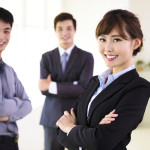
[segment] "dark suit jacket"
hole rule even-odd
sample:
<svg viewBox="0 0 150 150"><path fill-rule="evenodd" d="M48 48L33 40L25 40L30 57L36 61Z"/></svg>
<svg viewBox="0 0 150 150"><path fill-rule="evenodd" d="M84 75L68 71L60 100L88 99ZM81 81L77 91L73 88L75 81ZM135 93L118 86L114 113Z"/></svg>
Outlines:
<svg viewBox="0 0 150 150"><path fill-rule="evenodd" d="M46 92L42 92L45 96L46 94L45 102L42 113L40 124L41 124L48 127L56 127L56 122L62 115L65 109L66 110L70 111L70 110L74 105L78 97L83 91L87 85L93 73L93 57L91 53L84 51L80 49L75 46L72 51L68 61L67 64L66 69L64 75L62 72L61 64L60 60L60 56L59 52L57 48L42 55L42 57L40 65L40 78L46 79L49 74L51 74L52 81L53 81L57 82L57 86L58 94L56 95L50 94L47 90ZM78 84L76 85L73 84L73 81L78 81Z"/></svg>
<svg viewBox="0 0 150 150"><path fill-rule="evenodd" d="M58 139L61 144L68 148L72 150L76 150L80 147L89 150L126 150L126 145L129 143L132 130L134 130L142 120L148 100L150 96L150 83L144 79L139 76L135 69L128 72L121 76L113 82L98 95L92 103L89 112L89 118L87 121L87 108L90 100L94 92L99 86L99 81L97 77L93 77L87 89L83 93L80 98L75 109L76 114L77 118L77 122L78 126L74 127L70 132L68 136L59 129L58 135ZM106 115L110 113L115 108L118 115L115 121L110 124L104 125L99 125L99 123Z"/></svg>

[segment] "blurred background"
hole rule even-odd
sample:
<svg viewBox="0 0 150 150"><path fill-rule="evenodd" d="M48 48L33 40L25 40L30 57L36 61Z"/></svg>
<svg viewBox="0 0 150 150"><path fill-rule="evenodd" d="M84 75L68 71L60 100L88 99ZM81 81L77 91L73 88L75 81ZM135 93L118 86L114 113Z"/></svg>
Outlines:
<svg viewBox="0 0 150 150"><path fill-rule="evenodd" d="M20 150L43 150L43 128L39 124L41 112L42 107L44 102L44 98L38 89L38 85L40 64L41 55L45 52L51 50L57 46L57 39L54 32L53 23L54 17L61 12L68 12L72 14L77 21L77 30L75 38L75 44L83 49L92 53L94 57L95 61L94 68L94 76L99 74L106 69L106 67L98 51L97 42L95 36L95 30L98 23L103 16L106 12L112 9L126 9L131 11L137 15L140 20L142 28L144 35L144 44L143 51L134 58L134 62L136 66L139 71L140 75L150 81L150 54L149 50L150 32L150 10L149 8L150 4L150 0L103 0L41 0L0 0L0 7L7 9L14 15L14 24L9 45L3 54L3 60L14 68L19 78L22 82L25 88L27 93L31 100L33 107L32 113L22 120L18 121L20 137L19 142ZM131 143L128 146L128 150L148 150L150 147L150 143L148 139L150 138L150 105L149 103L142 123L137 130L133 131Z"/></svg>

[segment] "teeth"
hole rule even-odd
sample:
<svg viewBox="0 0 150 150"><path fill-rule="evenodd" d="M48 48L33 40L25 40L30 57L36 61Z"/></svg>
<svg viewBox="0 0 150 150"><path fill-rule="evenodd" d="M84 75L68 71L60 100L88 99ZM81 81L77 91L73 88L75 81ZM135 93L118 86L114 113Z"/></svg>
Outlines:
<svg viewBox="0 0 150 150"><path fill-rule="evenodd" d="M111 59L116 57L118 56L110 56L106 55L107 58Z"/></svg>

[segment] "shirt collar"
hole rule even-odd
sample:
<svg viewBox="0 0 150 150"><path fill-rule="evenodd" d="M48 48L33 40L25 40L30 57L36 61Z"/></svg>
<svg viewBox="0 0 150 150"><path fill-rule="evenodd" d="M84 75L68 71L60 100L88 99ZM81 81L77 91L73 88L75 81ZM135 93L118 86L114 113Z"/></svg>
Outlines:
<svg viewBox="0 0 150 150"><path fill-rule="evenodd" d="M65 50L65 49L60 46L58 46L58 49L59 51L61 57L64 53L65 51L68 55L69 57L72 51L75 46L75 44L72 45L72 46Z"/></svg>
<svg viewBox="0 0 150 150"><path fill-rule="evenodd" d="M102 87L103 86L106 79L110 74L111 76L112 70L113 69L107 69L107 70L103 72L103 73L98 76L98 78L100 83L100 87Z"/></svg>
<svg viewBox="0 0 150 150"><path fill-rule="evenodd" d="M3 59L1 57L0 62L0 64L4 65Z"/></svg>
<svg viewBox="0 0 150 150"><path fill-rule="evenodd" d="M119 72L120 73L113 74L114 79L116 79L120 76L136 68L135 67L134 65L133 65L129 67Z"/></svg>
<svg viewBox="0 0 150 150"><path fill-rule="evenodd" d="M108 69L98 76L98 77L100 84L105 81L105 79L109 77L109 76L113 76L111 77L113 81L114 80L121 76L122 75L136 68L135 67L134 65L131 66L123 70L118 73L114 74L112 74L112 69Z"/></svg>
<svg viewBox="0 0 150 150"><path fill-rule="evenodd" d="M5 64L1 58L0 63L0 72L2 72L4 68Z"/></svg>

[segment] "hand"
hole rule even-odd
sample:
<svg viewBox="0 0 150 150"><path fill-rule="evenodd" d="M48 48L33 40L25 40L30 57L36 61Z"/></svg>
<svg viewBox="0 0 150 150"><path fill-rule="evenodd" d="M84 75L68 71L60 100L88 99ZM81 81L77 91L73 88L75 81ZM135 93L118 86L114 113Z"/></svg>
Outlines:
<svg viewBox="0 0 150 150"><path fill-rule="evenodd" d="M51 80L51 75L49 74L47 78L48 79L40 79L39 82L39 90L42 91L48 91Z"/></svg>
<svg viewBox="0 0 150 150"><path fill-rule="evenodd" d="M118 117L118 114L115 114L115 110L114 110L111 112L102 119L99 123L100 124L109 124L113 121L115 121L115 118Z"/></svg>
<svg viewBox="0 0 150 150"><path fill-rule="evenodd" d="M7 116L5 117L0 117L0 122L8 121L9 119L9 117Z"/></svg>
<svg viewBox="0 0 150 150"><path fill-rule="evenodd" d="M72 128L76 126L76 118L73 108L71 109L71 113L67 112L69 111L64 111L64 115L56 122L56 126L58 126L63 132L68 133L69 133Z"/></svg>

